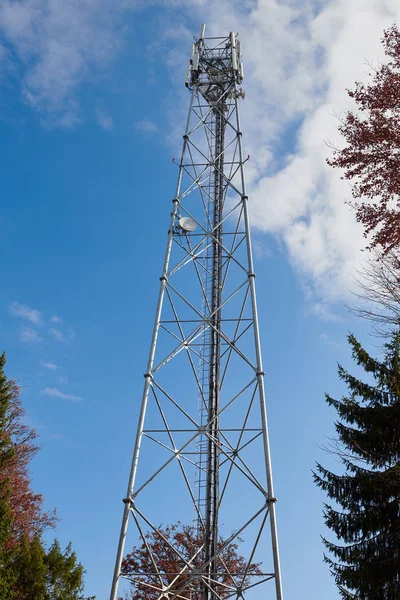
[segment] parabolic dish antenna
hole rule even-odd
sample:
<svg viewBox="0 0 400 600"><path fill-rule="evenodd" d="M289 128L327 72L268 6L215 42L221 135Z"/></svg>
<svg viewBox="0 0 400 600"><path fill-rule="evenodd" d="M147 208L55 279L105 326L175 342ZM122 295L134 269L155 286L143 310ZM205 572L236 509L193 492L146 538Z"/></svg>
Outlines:
<svg viewBox="0 0 400 600"><path fill-rule="evenodd" d="M192 219L188 217L181 217L178 222L181 229L186 232L193 232L196 228L196 222Z"/></svg>

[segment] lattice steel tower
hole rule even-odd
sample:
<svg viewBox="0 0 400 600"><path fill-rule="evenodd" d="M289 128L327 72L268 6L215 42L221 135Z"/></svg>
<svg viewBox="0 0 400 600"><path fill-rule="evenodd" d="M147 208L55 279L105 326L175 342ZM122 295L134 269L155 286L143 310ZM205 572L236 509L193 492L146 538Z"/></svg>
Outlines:
<svg viewBox="0 0 400 600"><path fill-rule="evenodd" d="M121 566L124 553L131 550L127 536L134 530L133 544L141 543L148 554L149 573L142 570L128 577L142 583L155 599L220 600L224 598L282 598L281 580L267 421L254 274L244 170L239 102L245 96L242 89L243 71L239 39L233 32L227 37L205 38L205 25L194 43L185 83L191 95L175 196L173 200L168 239L138 425L110 599L116 600L125 574ZM193 532L190 553L184 557L170 540L158 533L161 524L177 520L191 525ZM179 565L171 574L145 536L155 532ZM238 570L225 558L242 537L237 552L246 559Z"/></svg>

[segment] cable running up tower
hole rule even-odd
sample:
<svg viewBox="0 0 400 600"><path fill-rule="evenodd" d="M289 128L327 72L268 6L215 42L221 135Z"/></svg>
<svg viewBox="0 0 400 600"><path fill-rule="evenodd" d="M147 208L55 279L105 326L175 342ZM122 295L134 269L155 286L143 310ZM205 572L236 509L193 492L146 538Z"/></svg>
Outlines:
<svg viewBox="0 0 400 600"><path fill-rule="evenodd" d="M269 590L268 598L282 600L281 580L264 387L253 263L245 182L238 100L245 97L242 89L243 71L239 39L233 32L227 37L205 38L205 25L194 43L186 80L191 96L162 276L132 464L126 497L110 600L116 600L126 576L122 562L125 550L129 552L128 525L134 521L133 545L142 544L150 568L128 575L146 598L192 600L250 599L259 586L266 584ZM160 532L158 523L177 522L194 523L191 543L186 555ZM148 542L147 533L155 534L174 559L168 568ZM247 559L239 570L227 561L228 553L243 536L245 541L239 550Z"/></svg>

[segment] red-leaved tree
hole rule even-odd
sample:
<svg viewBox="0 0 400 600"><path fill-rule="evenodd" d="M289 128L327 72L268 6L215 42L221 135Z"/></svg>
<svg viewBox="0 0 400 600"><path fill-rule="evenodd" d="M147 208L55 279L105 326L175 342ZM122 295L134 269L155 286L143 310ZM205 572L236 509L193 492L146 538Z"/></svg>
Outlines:
<svg viewBox="0 0 400 600"><path fill-rule="evenodd" d="M8 503L10 511L11 523L10 537L7 546L12 549L24 536L29 540L40 534L48 527L54 527L57 519L55 510L47 512L43 510L43 497L32 490L30 476L28 470L29 464L40 448L34 443L37 435L35 430L27 426L23 421L25 413L20 400L20 391L15 381L8 380L9 392L9 397L4 426L0 434L5 440L6 438L15 450L0 472L0 484L7 481L8 495Z"/></svg>
<svg viewBox="0 0 400 600"><path fill-rule="evenodd" d="M388 61L376 69L370 84L355 83L355 90L348 91L349 96L355 100L358 109L357 113L348 112L339 129L347 144L343 149L334 148L333 158L327 161L330 166L341 168L344 172L343 178L351 182L357 221L362 223L366 237L372 234L368 248L378 248L385 254L391 249L400 247L400 31L395 25L384 32L382 43Z"/></svg>
<svg viewBox="0 0 400 600"><path fill-rule="evenodd" d="M201 557L202 540L193 527L179 523L150 532L145 535L145 542L134 548L125 558L122 564L122 575L131 581L132 588L128 597L132 600L155 600L159 598L162 590L166 590L171 598L176 594L176 598L180 600L190 600L193 596L193 592L197 591L194 597L199 597L199 589L201 585L201 577L197 577L196 573L201 574L202 555ZM236 592L239 587L244 591L249 585L261 581L260 563L251 563L238 553L238 546L235 542L224 547L224 541L220 539L219 546L220 552L217 562L216 586L215 590L221 599L227 598Z"/></svg>

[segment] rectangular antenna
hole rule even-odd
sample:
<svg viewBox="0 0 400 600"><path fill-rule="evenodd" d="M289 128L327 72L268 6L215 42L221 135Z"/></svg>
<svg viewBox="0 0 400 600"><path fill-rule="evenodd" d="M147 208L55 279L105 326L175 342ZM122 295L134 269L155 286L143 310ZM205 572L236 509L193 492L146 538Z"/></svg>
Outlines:
<svg viewBox="0 0 400 600"><path fill-rule="evenodd" d="M238 69L237 59L236 46L236 41L234 32L231 32L230 35L231 46L232 52L232 62L233 70L236 72Z"/></svg>

